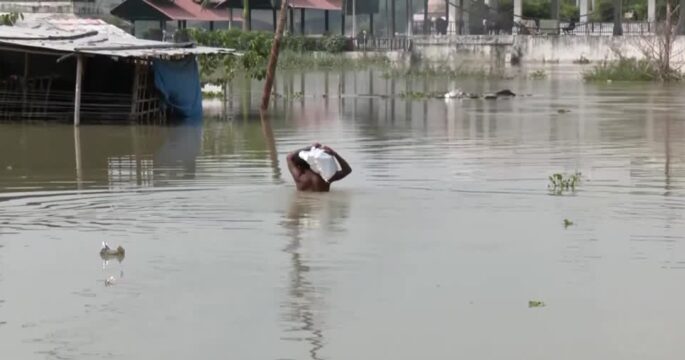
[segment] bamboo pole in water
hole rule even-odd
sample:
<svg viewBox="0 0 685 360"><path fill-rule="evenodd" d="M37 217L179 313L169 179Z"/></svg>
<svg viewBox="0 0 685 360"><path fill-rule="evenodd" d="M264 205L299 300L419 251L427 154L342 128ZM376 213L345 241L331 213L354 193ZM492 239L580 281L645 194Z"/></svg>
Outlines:
<svg viewBox="0 0 685 360"><path fill-rule="evenodd" d="M276 70L280 48L281 41L283 34L286 21L287 8L288 0L282 0L277 29L276 33L275 33L270 55L266 78L262 99L261 110L267 110L268 108Z"/></svg>
<svg viewBox="0 0 685 360"><path fill-rule="evenodd" d="M74 107L74 126L79 126L80 124L81 98L82 88L83 66L84 59L82 55L78 55L77 60L75 92Z"/></svg>

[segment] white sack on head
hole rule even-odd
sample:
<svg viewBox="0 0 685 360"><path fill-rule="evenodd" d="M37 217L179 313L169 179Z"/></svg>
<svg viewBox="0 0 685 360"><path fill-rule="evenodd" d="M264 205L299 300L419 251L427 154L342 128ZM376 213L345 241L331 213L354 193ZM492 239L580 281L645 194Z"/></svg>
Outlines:
<svg viewBox="0 0 685 360"><path fill-rule="evenodd" d="M307 162L312 170L318 174L328 183L338 170L338 166L334 157L327 153L321 148L312 147L309 151L301 151L298 155L300 158Z"/></svg>

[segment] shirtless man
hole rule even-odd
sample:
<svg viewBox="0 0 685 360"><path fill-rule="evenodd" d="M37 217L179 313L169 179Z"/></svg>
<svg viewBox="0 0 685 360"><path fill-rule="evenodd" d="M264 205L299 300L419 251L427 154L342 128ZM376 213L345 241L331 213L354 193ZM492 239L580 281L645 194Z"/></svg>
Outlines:
<svg viewBox="0 0 685 360"><path fill-rule="evenodd" d="M348 163L336 152L330 148L317 143L311 146L296 150L287 155L287 159L288 167L294 179L298 191L325 192L330 191L330 183L341 180L351 173L352 170ZM334 157L340 165L341 170L337 171L328 183L318 174L312 171L308 163L299 157L299 151L308 151L312 147L321 148L327 153Z"/></svg>

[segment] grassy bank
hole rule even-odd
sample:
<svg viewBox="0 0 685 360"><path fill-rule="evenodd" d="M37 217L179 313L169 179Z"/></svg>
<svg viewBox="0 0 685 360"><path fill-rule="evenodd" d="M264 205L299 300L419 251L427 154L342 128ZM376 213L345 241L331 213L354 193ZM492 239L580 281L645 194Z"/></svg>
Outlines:
<svg viewBox="0 0 685 360"><path fill-rule="evenodd" d="M619 60L613 61L603 61L594 66L591 70L583 73L583 78L587 81L600 81L604 82L611 81L660 81L664 80L673 81L680 81L683 77L682 73L678 70L670 69L666 72L660 70L654 63L647 60L640 60L633 58L620 58Z"/></svg>

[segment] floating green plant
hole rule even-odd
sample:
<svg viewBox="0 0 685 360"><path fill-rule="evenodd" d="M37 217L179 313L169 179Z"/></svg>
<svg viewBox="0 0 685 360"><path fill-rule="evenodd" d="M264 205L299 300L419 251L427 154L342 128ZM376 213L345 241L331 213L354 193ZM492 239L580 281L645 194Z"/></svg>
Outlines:
<svg viewBox="0 0 685 360"><path fill-rule="evenodd" d="M576 172L575 174L569 175L558 173L549 176L549 182L548 189L554 193L560 195L566 191L575 191L576 186L580 184L582 174L580 172Z"/></svg>
<svg viewBox="0 0 685 360"><path fill-rule="evenodd" d="M535 308L544 307L547 305L542 301L534 300L530 300L528 303L528 307L531 308Z"/></svg>
<svg viewBox="0 0 685 360"><path fill-rule="evenodd" d="M563 222L565 228L569 228L567 227L571 226L575 224L570 220L568 219L564 219Z"/></svg>

